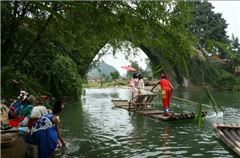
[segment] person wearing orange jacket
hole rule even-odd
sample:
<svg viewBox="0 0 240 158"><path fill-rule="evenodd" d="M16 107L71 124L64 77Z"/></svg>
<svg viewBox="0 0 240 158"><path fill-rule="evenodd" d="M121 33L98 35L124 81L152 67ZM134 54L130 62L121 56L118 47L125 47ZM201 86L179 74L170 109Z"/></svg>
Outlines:
<svg viewBox="0 0 240 158"><path fill-rule="evenodd" d="M170 100L172 93L173 86L172 85L168 79L167 78L166 74L164 73L162 73L160 79L160 81L156 84L153 86L152 90L158 85L160 85L161 92L162 98L162 102L164 113L165 116L169 116Z"/></svg>

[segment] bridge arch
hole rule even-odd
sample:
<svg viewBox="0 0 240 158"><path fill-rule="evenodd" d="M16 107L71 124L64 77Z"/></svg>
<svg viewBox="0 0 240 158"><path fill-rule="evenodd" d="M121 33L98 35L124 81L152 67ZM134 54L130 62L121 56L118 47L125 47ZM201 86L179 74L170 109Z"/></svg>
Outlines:
<svg viewBox="0 0 240 158"><path fill-rule="evenodd" d="M152 65L153 72L154 70L155 72L154 77L158 78L160 74L162 71L166 72L171 79L179 86L182 87L184 83L185 78L184 77L179 71L178 67L171 65L171 63L165 57L163 53L162 54L160 49L153 49L150 47L145 46L147 45L141 44L137 47L134 47L140 49L147 57ZM104 56L106 51L102 51L103 48L107 50L106 45L108 45L109 50L111 46L110 44L105 44L102 48L95 52L95 54L88 60L90 61L86 72L87 73L90 68L90 66L95 57L98 55L99 57ZM127 47L130 47L134 45L134 44L128 41L126 42L129 43ZM119 47L124 47L124 45L120 45ZM101 53L99 55L100 50L101 51ZM130 53L132 53L131 51ZM85 73L84 75L86 75Z"/></svg>

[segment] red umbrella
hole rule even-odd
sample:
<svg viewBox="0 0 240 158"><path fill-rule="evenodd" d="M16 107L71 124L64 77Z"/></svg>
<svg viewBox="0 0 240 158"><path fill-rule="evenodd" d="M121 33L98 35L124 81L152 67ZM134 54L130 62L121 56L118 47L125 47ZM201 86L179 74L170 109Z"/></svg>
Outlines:
<svg viewBox="0 0 240 158"><path fill-rule="evenodd" d="M126 66L121 66L121 68L126 69L128 72L135 71L137 70L130 65Z"/></svg>

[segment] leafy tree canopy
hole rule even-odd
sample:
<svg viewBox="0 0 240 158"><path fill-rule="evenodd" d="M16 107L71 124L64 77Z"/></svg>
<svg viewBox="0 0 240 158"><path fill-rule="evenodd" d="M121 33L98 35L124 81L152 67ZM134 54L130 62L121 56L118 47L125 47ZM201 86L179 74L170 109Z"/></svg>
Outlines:
<svg viewBox="0 0 240 158"><path fill-rule="evenodd" d="M120 75L118 71L115 71L110 73L112 79L114 80L119 79Z"/></svg>
<svg viewBox="0 0 240 158"><path fill-rule="evenodd" d="M2 38L1 42L2 50L2 68L7 67L21 75L28 76L29 79L36 80L49 92L55 95L71 95L78 96L81 92L81 80L87 72L93 59L100 49L107 43L111 45L116 49L122 46L127 41L131 42L134 47L142 45L157 51L151 52L152 54L161 53L174 69L181 74L187 76L189 72L188 68L194 51L191 46L197 41L185 28L191 20L191 7L188 2L180 1L176 2L168 1L135 1L129 2L125 1L107 2L99 1L89 2L67 1L62 2L38 1L6 1L1 3L1 16ZM209 16L210 26L202 27L212 31L203 35L205 39L213 40L214 45L225 52L229 52L223 44L218 42L226 42L225 35L222 29L226 28L225 22L220 15L211 13ZM190 30L200 30L196 27L197 19L190 26ZM194 16L196 17L200 11L196 4ZM206 12L212 9L204 1L205 9L209 8ZM2 82L3 87L7 90L6 84ZM197 37L201 38L198 34L199 31L195 31ZM214 41L219 38L221 41ZM207 22L203 24L207 25Z"/></svg>
<svg viewBox="0 0 240 158"><path fill-rule="evenodd" d="M202 1L191 1L193 2L188 2L191 4L192 8L192 14L193 16L191 21L188 25L188 30L194 34L197 38L201 47L206 48L207 44L207 40L214 40L220 42L224 42L224 43L228 42L228 36L226 35L226 31L227 25L226 21L222 16L220 13L214 13L212 4L206 1L200 2Z"/></svg>

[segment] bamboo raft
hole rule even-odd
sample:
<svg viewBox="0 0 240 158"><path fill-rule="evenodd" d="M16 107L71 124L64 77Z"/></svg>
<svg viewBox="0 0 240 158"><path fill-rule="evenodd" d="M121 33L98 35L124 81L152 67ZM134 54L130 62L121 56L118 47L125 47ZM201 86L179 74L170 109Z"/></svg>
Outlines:
<svg viewBox="0 0 240 158"><path fill-rule="evenodd" d="M138 109L136 109L132 103L127 100L112 100L112 102L116 107L128 110L129 111L138 113L155 119L167 121L170 120L177 120L190 119L195 117L195 114L193 112L181 113L181 114L170 112L170 115L168 116L164 116L162 111L161 110L157 110L153 108L151 104L149 104L143 107L141 107ZM202 112L202 117L203 117L207 115L207 112Z"/></svg>
<svg viewBox="0 0 240 158"><path fill-rule="evenodd" d="M7 147L12 146L16 143L22 140L23 140L19 135L17 132L13 131L5 132L4 130L3 134L1 131L1 147Z"/></svg>
<svg viewBox="0 0 240 158"><path fill-rule="evenodd" d="M240 124L234 124L230 125L222 124L213 124L213 126L214 130L217 135L218 138L227 146L231 149L239 156L240 156Z"/></svg>

